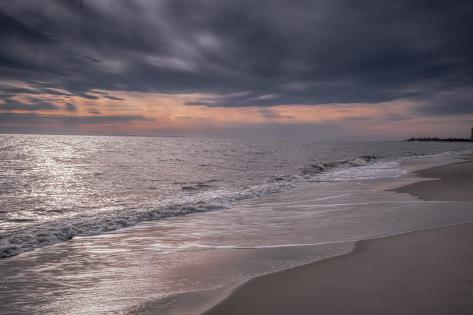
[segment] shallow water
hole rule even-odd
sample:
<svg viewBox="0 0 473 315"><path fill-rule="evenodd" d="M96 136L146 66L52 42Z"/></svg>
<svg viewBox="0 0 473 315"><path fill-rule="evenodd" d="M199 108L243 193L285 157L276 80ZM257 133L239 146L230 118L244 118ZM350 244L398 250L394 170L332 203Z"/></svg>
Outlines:
<svg viewBox="0 0 473 315"><path fill-rule="evenodd" d="M257 275L349 252L355 240L398 234L403 232L473 221L470 203L425 202L411 196L382 190L393 183L412 180L400 166L402 159L450 150L445 154L410 164L431 165L451 162L457 153L472 147L463 143L370 143L326 144L270 140L49 136L4 136L0 144L0 245L2 256L20 255L0 260L0 313L86 314L95 313L195 313L213 304L233 287Z"/></svg>
<svg viewBox="0 0 473 315"><path fill-rule="evenodd" d="M405 232L473 221L471 203L453 202L426 202L409 195L381 190L393 180L343 181L344 182L307 182L282 192L238 202L228 209L160 220L92 237L77 237L70 241L42 248L0 261L1 284L0 289L0 313L16 312L20 313L69 314L111 313L196 313L214 303L233 287L254 276L351 251L353 240L399 234ZM438 163L449 162L449 158L442 158ZM423 164L434 164L431 159Z"/></svg>
<svg viewBox="0 0 473 315"><path fill-rule="evenodd" d="M457 143L367 142L336 144L260 139L212 139L72 136L0 135L0 257L9 257L21 252L68 240L76 235L96 235L148 221L158 220L198 212L220 210L232 207L235 202L263 196L293 188L308 181L344 181L364 179L397 177L402 174L397 159L406 157L472 148L470 143Z"/></svg>

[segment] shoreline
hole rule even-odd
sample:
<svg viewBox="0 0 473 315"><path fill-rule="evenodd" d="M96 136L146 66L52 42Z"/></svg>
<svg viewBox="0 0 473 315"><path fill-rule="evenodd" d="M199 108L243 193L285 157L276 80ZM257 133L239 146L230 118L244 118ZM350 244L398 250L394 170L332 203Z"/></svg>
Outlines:
<svg viewBox="0 0 473 315"><path fill-rule="evenodd" d="M452 288L444 284L452 280L452 276L447 276L443 271L455 264L460 265L462 269L452 273L460 278L466 275L468 279L472 279L461 291L473 295L473 268L468 268L473 262L473 250L469 240L473 240L473 223L465 223L431 229L404 233L399 235L357 241L353 251L342 255L254 278L238 287L224 299L203 314L283 314L287 313L310 314L314 312L325 314L416 314L424 312L431 314L469 314L473 312L473 303L466 299L455 300L459 295L451 293ZM391 190L401 193L407 193L425 200L454 201L473 201L473 197L468 193L468 187L473 187L473 160L470 155L466 161L415 171L414 174L424 179L437 179L419 181ZM437 285L425 285L408 278L414 275L408 272L419 267L420 258L436 251L442 252L422 265L432 268L424 277L439 279ZM362 273L365 264L376 259L376 255L389 257L388 262L378 262L364 272L378 271L378 277L385 278L385 283L371 283L364 288L363 279L357 279L357 274ZM414 302L409 303L409 294L400 289L422 286ZM443 244L447 238L451 238L454 244L463 244L461 250L457 249L448 254L449 244ZM396 247L398 251L382 252L386 244ZM344 273L348 278L334 279L330 276ZM445 264L443 269L431 267L440 261ZM454 263L450 262L445 257L459 255ZM402 260L403 264L390 264L389 260ZM449 192L453 187L458 188L453 196ZM422 290L427 293L431 298L422 297ZM418 247L410 248L417 242L423 243ZM436 287L436 292L428 291L429 287ZM330 295L326 292L330 288L334 288ZM351 288L342 297L345 288ZM357 292L365 292L364 297ZM340 297L344 298L344 302L340 303ZM402 304L402 309L395 308ZM420 253L421 257L414 256ZM388 274L389 270L395 273Z"/></svg>
<svg viewBox="0 0 473 315"><path fill-rule="evenodd" d="M90 223L79 220L76 223L73 218L56 222L58 224L54 226L46 225L51 222L45 222L44 225L48 228L47 232L40 224L38 230L29 230L25 229L26 233L19 235L9 230L3 234L5 246L0 247L0 260L7 259L14 257L20 254L32 251L49 246L66 242L78 237L87 237L104 234L121 230L149 222L156 222L162 219L174 218L196 213L201 212L212 212L212 203L209 203L210 207L201 211L187 211L185 207L176 214L167 215L166 211L163 215L159 214L161 210L166 209L166 207L153 208L153 210L146 212L147 216L143 214L139 214L146 219L139 218L135 221L131 220L132 224L128 225L129 217L119 218L115 220L106 216L96 218L100 223L104 222L105 230L96 232L91 228ZM284 188L275 188L274 192L262 193L262 196L272 195L274 193L280 193L289 189ZM318 175L335 173L341 170L338 166L322 172ZM424 158L441 155L449 151L439 153L435 153L431 155L415 157L416 158ZM261 197L259 194L254 197L246 197L241 200L251 200ZM19 244L14 241L10 246L10 239L23 239ZM408 157L393 159L386 162L401 161ZM232 197L228 202L241 201L236 198ZM147 219L147 217L153 217L155 214L159 218L155 219ZM262 191L264 191L263 185L259 185ZM288 181L287 188L292 186ZM352 166L349 168L355 168L361 166ZM110 228L106 225L113 223ZM377 180L386 180L384 177ZM41 243L36 240L41 238ZM93 221L95 226L97 221ZM121 222L126 222L125 226Z"/></svg>
<svg viewBox="0 0 473 315"><path fill-rule="evenodd" d="M466 157L466 161L458 162L426 169L421 169L413 173L425 180L419 181L390 190L400 193L407 193L426 201L464 201L473 202L473 195L470 188L473 187L473 158L471 155Z"/></svg>
<svg viewBox="0 0 473 315"><path fill-rule="evenodd" d="M473 289L473 252L469 241L473 235L473 222L457 225L407 233L378 239L357 241L354 250L349 253L278 272L254 278L234 290L227 298L204 313L205 314L329 314L471 314L473 310L473 303L470 299ZM456 245L460 237L464 241L460 248L451 250L448 260L456 258L453 254L469 250L466 261L451 268L451 263L442 258L446 251L441 251L434 255L435 250L425 248L434 240L451 239ZM433 282L426 282L435 272L454 268L444 277L438 273ZM447 285L456 282L456 286L444 289L437 284ZM436 266L429 265L428 261L436 263L433 258L437 258ZM417 274L425 283L413 277ZM414 246L406 246L406 242L414 243ZM426 268L427 272L422 273L420 268ZM461 267L461 274L455 273ZM404 255L398 255L401 249ZM426 259L426 252L431 254ZM466 287L462 288L462 281ZM405 260L408 254L410 259Z"/></svg>
<svg viewBox="0 0 473 315"><path fill-rule="evenodd" d="M349 253L357 240L376 239L416 231L473 222L473 214L470 203L426 202L407 194L398 194L388 190L416 180L415 176L407 176L391 179L362 180L346 182L306 183L292 190L265 196L241 203L230 209L153 222L93 237L80 237L0 261L2 285L0 289L0 312L16 309L24 313L46 312L52 314L94 312L140 314L201 314L223 300L243 284L251 279ZM458 155L442 155L402 161L402 168L410 170L410 174L419 169L463 161ZM448 212L444 211L445 205L451 206Z"/></svg>

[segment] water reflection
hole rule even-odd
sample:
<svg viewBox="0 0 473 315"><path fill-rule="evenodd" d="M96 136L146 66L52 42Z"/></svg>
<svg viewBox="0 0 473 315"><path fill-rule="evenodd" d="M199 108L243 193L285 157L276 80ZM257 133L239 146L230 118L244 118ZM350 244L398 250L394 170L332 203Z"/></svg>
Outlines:
<svg viewBox="0 0 473 315"><path fill-rule="evenodd" d="M338 242L391 234L449 224L473 221L470 203L448 203L448 212L445 202L424 202L408 195L375 190L374 183L339 183L311 184L296 190L264 197L253 201L242 202L231 209L159 221L95 237L79 237L69 242L55 245L0 261L0 270L2 287L0 293L0 311L14 309L24 313L39 313L56 314L125 313L148 308L155 310L180 310L184 312L204 307L223 292L218 288L227 288L255 275L347 251L351 249L351 243ZM201 292L206 297L198 296L199 304L186 305L183 292ZM292 245L287 247L270 247L277 245ZM325 244L316 247L309 244Z"/></svg>

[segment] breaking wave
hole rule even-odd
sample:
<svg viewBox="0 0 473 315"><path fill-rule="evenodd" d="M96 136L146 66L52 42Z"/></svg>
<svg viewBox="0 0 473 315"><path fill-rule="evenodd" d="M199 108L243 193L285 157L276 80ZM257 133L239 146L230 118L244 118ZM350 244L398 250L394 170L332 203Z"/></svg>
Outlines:
<svg viewBox="0 0 473 315"><path fill-rule="evenodd" d="M400 176L404 173L400 168L400 161L382 161L378 156L361 156L352 160L312 164L303 167L298 174L290 175L275 175L262 185L251 186L238 190L230 190L216 189L208 183L197 183L191 186L184 186L182 190L198 190L193 194L186 196L177 196L173 199L161 200L157 201L153 204L145 204L134 207L108 209L90 216L78 215L28 227L3 234L0 239L0 258L10 257L29 250L69 240L76 236L86 236L95 235L135 225L143 222L181 216L193 213L213 211L227 208L237 201L254 198L282 191L292 187L301 182L347 181L380 178L391 178Z"/></svg>

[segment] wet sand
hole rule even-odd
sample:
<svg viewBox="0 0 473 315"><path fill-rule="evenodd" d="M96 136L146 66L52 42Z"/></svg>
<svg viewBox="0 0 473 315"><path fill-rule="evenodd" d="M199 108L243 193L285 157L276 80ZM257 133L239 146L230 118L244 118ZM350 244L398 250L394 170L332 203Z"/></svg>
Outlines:
<svg viewBox="0 0 473 315"><path fill-rule="evenodd" d="M256 278L239 287L226 299L211 309L205 314L473 314L473 223L406 234L399 236L358 242L354 251L349 254ZM411 184L400 188L395 191L413 194L425 200L448 200L473 201L473 160L439 167L417 172L420 176L438 179Z"/></svg>
<svg viewBox="0 0 473 315"><path fill-rule="evenodd" d="M434 179L425 181L419 182L404 186L394 190L398 192L407 193L418 197L424 200L466 201L473 201L473 158L469 157L467 161L414 172L418 175L425 178Z"/></svg>

